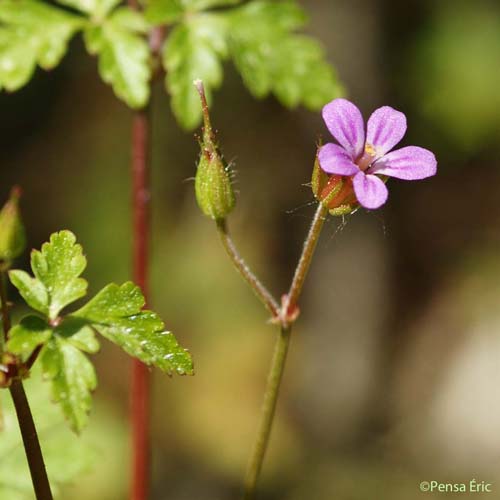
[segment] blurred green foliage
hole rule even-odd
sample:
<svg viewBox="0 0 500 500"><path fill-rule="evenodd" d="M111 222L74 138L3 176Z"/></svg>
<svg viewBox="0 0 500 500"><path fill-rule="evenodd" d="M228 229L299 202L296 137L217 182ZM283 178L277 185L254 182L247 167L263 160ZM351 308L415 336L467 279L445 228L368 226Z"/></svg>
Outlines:
<svg viewBox="0 0 500 500"><path fill-rule="evenodd" d="M40 370L36 370L33 378L26 383L27 392L35 419L48 472L55 492L59 491L58 485L76 480L83 473L87 472L98 457L97 450L85 439L80 439L69 430L59 409L50 402L50 395L47 385L42 383ZM1 430L2 436L0 440L0 498L16 500L31 500L33 496L33 488L27 465L15 411L8 391L2 391L0 397L2 426Z"/></svg>
<svg viewBox="0 0 500 500"><path fill-rule="evenodd" d="M437 2L427 26L422 32L408 63L410 70L408 84L410 88L416 88L420 111L427 121L436 125L458 151L472 153L479 148L495 143L500 137L500 94L499 90L500 74L500 5L496 2L471 2L467 1L451 2Z"/></svg>
<svg viewBox="0 0 500 500"><path fill-rule="evenodd" d="M21 88L31 79L37 65L45 69L53 69L67 51L70 38L78 31L82 31L88 53L99 57L98 69L101 77L128 106L139 109L148 104L153 73L153 50L146 39L154 25L176 24L159 49L166 74L165 84L172 97L172 108L180 124L190 130L199 124L201 114L192 82L196 79L205 80L208 97L222 82L222 61L231 56L251 92L259 98L274 92L286 106L296 106L302 103L316 110L326 101L340 95L341 89L332 67L326 62L323 49L315 39L294 33L305 25L305 14L293 0L273 1L255 0L246 5L210 13L204 11L211 8L238 6L239 0L182 1L174 0L149 0L145 14L120 5L121 0L58 0L85 15L78 16L39 0L4 0L0 5L0 87L12 91Z"/></svg>

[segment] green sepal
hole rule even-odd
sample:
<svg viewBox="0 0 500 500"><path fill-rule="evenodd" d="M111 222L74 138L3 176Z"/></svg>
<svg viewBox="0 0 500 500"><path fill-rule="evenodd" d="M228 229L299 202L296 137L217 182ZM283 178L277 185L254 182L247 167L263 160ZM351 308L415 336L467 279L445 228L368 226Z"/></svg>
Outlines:
<svg viewBox="0 0 500 500"><path fill-rule="evenodd" d="M21 219L18 205L20 193L19 188L14 188L11 192L9 199L0 211L0 260L9 262L20 255L24 250L26 246L26 236L24 226Z"/></svg>
<svg viewBox="0 0 500 500"><path fill-rule="evenodd" d="M320 200L320 196L323 190L326 186L328 182L328 174L320 167L318 156L319 150L321 146L318 146L318 149L315 158L311 180L311 187L314 195L317 200Z"/></svg>
<svg viewBox="0 0 500 500"><path fill-rule="evenodd" d="M212 127L203 83L198 79L194 84L198 91L201 103L200 108L202 109L204 122L203 139L200 145L201 149L200 158L195 178L195 194L198 205L204 214L215 220L221 220L228 216L234 208L235 204L235 197L232 185L230 167L226 165L216 144L215 134Z"/></svg>
<svg viewBox="0 0 500 500"><path fill-rule="evenodd" d="M329 210L329 214L333 216L343 216L348 215L355 212L359 207L359 205L355 205L345 204Z"/></svg>
<svg viewBox="0 0 500 500"><path fill-rule="evenodd" d="M198 205L204 214L215 220L223 219L229 215L234 208L236 201L232 185L230 167L225 164L218 151L213 147L204 143L201 147L201 152L196 174L195 179L195 194Z"/></svg>

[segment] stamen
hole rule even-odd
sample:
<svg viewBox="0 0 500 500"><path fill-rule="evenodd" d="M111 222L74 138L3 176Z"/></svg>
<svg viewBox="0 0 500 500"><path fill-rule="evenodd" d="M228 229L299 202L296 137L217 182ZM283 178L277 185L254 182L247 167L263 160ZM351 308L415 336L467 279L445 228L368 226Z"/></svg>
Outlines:
<svg viewBox="0 0 500 500"><path fill-rule="evenodd" d="M364 152L361 156L356 163L360 169L360 170L365 171L371 164L375 160L376 156L376 150L374 146L368 143L365 144Z"/></svg>

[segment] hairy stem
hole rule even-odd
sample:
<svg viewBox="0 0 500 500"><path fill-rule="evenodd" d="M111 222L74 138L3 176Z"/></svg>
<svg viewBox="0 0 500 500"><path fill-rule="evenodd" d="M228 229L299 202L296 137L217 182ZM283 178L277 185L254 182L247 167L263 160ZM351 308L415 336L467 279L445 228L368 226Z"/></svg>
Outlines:
<svg viewBox="0 0 500 500"><path fill-rule="evenodd" d="M321 203L319 203L311 224L309 232L304 243L303 250L296 268L286 301L286 310L292 309L297 303L301 293L314 253L322 229L328 213L328 209Z"/></svg>
<svg viewBox="0 0 500 500"><path fill-rule="evenodd" d="M277 302L266 288L252 272L238 252L227 228L227 224L225 219L220 219L216 221L217 228L220 238L225 250L235 267L259 299L270 312L275 319L280 315L280 308Z"/></svg>
<svg viewBox="0 0 500 500"><path fill-rule="evenodd" d="M35 494L37 500L51 500L53 499L40 445L36 429L31 411L21 379L14 379L10 387L10 391L13 401L21 433ZM0 273L0 296L2 312L2 321L5 339L11 327L10 314L8 303L7 290L7 273L3 269Z"/></svg>
<svg viewBox="0 0 500 500"><path fill-rule="evenodd" d="M257 435L253 447L248 465L244 483L244 500L253 500L255 493L256 487L268 445L274 417L278 397L291 335L291 326L281 328L276 343L270 370L268 377Z"/></svg>
<svg viewBox="0 0 500 500"><path fill-rule="evenodd" d="M260 420L256 438L253 447L248 466L244 484L244 500L254 500L256 489L269 441L279 393L280 385L285 367L286 360L291 334L291 324L294 320L289 318L297 304L309 269L320 234L329 210L320 203L315 214L308 234L304 243L303 249L288 293L281 314L281 325L268 378Z"/></svg>

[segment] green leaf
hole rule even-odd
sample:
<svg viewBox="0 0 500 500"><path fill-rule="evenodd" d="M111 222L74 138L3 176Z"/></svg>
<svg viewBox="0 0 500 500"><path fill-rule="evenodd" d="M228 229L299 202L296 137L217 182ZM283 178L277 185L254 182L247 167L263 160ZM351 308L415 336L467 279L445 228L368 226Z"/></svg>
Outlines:
<svg viewBox="0 0 500 500"><path fill-rule="evenodd" d="M61 323L55 327L55 334L64 338L75 347L88 353L95 353L99 351L100 346L93 329L88 325L88 321L81 318L73 317L72 315L65 317Z"/></svg>
<svg viewBox="0 0 500 500"><path fill-rule="evenodd" d="M149 98L149 81L151 77L150 54L147 42L141 35L147 28L147 24L141 14L132 12L129 8L122 8L117 10L99 25L92 25L85 29L84 36L87 49L91 54L98 55L99 59L98 69L102 79L107 83L111 85L116 95L131 107L136 109L145 106Z"/></svg>
<svg viewBox="0 0 500 500"><path fill-rule="evenodd" d="M67 50L68 41L83 24L83 19L38 1L28 0L1 0L0 5L0 86L10 91L17 90L29 81L32 76L37 65L47 70L54 68L60 61Z"/></svg>
<svg viewBox="0 0 500 500"><path fill-rule="evenodd" d="M112 21L121 27L139 33L146 34L150 26L144 15L140 12L127 7L120 7L114 11L111 17Z"/></svg>
<svg viewBox="0 0 500 500"><path fill-rule="evenodd" d="M61 4L74 8L83 12L87 14L91 14L94 19L99 20L105 18L110 11L117 5L122 1L120 0L56 0Z"/></svg>
<svg viewBox="0 0 500 500"><path fill-rule="evenodd" d="M52 391L52 397L54 401L60 404L64 414L69 421L71 428L76 432L80 432L86 425L92 401L91 392L97 387L97 378L93 365L81 351L68 340L56 335L49 342L42 351L41 356L42 369L45 377L51 380Z"/></svg>
<svg viewBox="0 0 500 500"><path fill-rule="evenodd" d="M145 13L146 19L153 24L171 24L179 20L182 16L184 12L184 8L181 0L151 0L148 4Z"/></svg>
<svg viewBox="0 0 500 500"><path fill-rule="evenodd" d="M97 452L96 443L90 443L86 435L82 438L73 434L64 423L59 409L50 402L47 384L41 383L41 377L35 365L33 376L23 382L34 418L43 453L52 491L56 498L61 498L59 486L64 483L69 483L78 479L82 474L90 469L101 457ZM0 436L0 498L7 500L34 500L33 488L16 414L9 391L0 391L0 406L2 410L2 430Z"/></svg>
<svg viewBox="0 0 500 500"><path fill-rule="evenodd" d="M276 52L276 65L274 69L276 76L272 90L281 102L288 107L295 107L302 103L311 110L319 109L328 102L342 94L343 90L338 82L333 69L324 59L324 51L317 41L309 37L297 35L284 40L279 46Z"/></svg>
<svg viewBox="0 0 500 500"><path fill-rule="evenodd" d="M42 245L41 251L33 250L31 256L31 266L37 280L45 287L49 302L48 315L50 319L55 319L64 307L82 297L86 294L87 282L79 277L86 266L86 259L82 252L82 247L76 243L76 237L72 232L65 230L51 235L50 242Z"/></svg>
<svg viewBox="0 0 500 500"><path fill-rule="evenodd" d="M22 270L11 270L9 273L9 278L13 285L17 288L21 295L29 306L47 316L49 313L49 296L47 291L43 284L37 279L30 276L29 274Z"/></svg>
<svg viewBox="0 0 500 500"><path fill-rule="evenodd" d="M223 75L222 61L227 55L226 33L227 27L225 20L221 15L211 14L200 14L189 19L175 28L164 47L163 58L163 64L166 71L166 86L172 97L172 108L180 124L187 129L195 128L201 120L201 108L198 95L193 85L193 81L199 79L203 81L208 99L210 99L211 90L220 86Z"/></svg>
<svg viewBox="0 0 500 500"><path fill-rule="evenodd" d="M147 19L154 24L171 24L179 20L185 14L191 15L193 13L216 7L222 7L240 4L241 0L149 0L145 13Z"/></svg>
<svg viewBox="0 0 500 500"><path fill-rule="evenodd" d="M306 23L306 15L294 2L288 1L283 2L255 1L234 10L228 13L229 39L229 48L234 62L246 85L254 96L261 98L273 92L285 106L294 107L302 103L312 109L318 109L327 102L340 95L342 91L333 69L326 61L324 51L320 44L311 38L294 32Z"/></svg>
<svg viewBox="0 0 500 500"><path fill-rule="evenodd" d="M188 352L179 346L173 335L169 332L165 332L163 323L156 313L141 309L144 305L144 298L139 288L129 281L121 286L114 284L108 285L84 306L71 316L86 319L97 331L109 340L120 346L128 353L149 365L153 365L168 373L176 372L181 375L193 373L192 361Z"/></svg>
<svg viewBox="0 0 500 500"><path fill-rule="evenodd" d="M20 323L11 328L9 332L9 339L7 345L7 351L22 357L23 361L27 359L37 347L47 342L52 334L52 330L45 320L36 316L29 315L22 319Z"/></svg>
<svg viewBox="0 0 500 500"><path fill-rule="evenodd" d="M215 7L221 7L235 5L239 4L243 0L180 0L185 9L189 11L199 11Z"/></svg>

